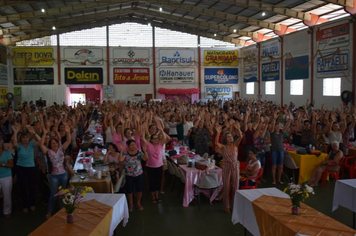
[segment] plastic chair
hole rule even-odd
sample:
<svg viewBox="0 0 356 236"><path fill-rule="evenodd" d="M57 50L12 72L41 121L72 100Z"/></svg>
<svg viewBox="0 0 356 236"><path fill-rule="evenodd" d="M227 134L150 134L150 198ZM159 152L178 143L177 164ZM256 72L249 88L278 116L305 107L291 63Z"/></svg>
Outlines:
<svg viewBox="0 0 356 236"><path fill-rule="evenodd" d="M239 189L257 189L257 180L262 176L263 172L263 168L261 167L257 176L253 177L250 177L246 178L245 184L244 186L240 186ZM253 180L251 179L255 179L255 185L251 186L248 186L248 180Z"/></svg>
<svg viewBox="0 0 356 236"><path fill-rule="evenodd" d="M204 175L199 182L200 183L195 184L194 195L198 195L198 200L199 210L200 208L200 197L199 190L197 193L197 190L201 189L210 190L210 197L212 194L213 189L219 188L218 174L216 173L209 173L205 175ZM218 196L220 199L220 191L218 191ZM220 205L220 202L219 203Z"/></svg>
<svg viewBox="0 0 356 236"><path fill-rule="evenodd" d="M119 192L121 188L122 188L125 183L125 178L126 176L125 171L124 169L120 175L119 179L117 183L114 187L114 193L115 193Z"/></svg>
<svg viewBox="0 0 356 236"><path fill-rule="evenodd" d="M356 178L356 156L348 156L350 157L346 157L345 160L344 165L342 171L342 178L344 178L344 174L345 168L348 169L349 174L349 178L352 179L352 178ZM353 162L352 164L352 159L354 159Z"/></svg>
<svg viewBox="0 0 356 236"><path fill-rule="evenodd" d="M344 162L345 157L342 157L340 161L338 162L340 163L334 164L329 164L327 165L325 170L322 175L322 187L325 187L325 181L327 178L329 174L333 175L335 179L335 180L339 180L339 173L342 166L343 160ZM338 170L336 171L330 171L330 167L332 166L339 166Z"/></svg>
<svg viewBox="0 0 356 236"><path fill-rule="evenodd" d="M299 171L295 175L295 170L299 170L300 169L299 168L296 164L294 160L288 153L289 152L285 152L284 157L284 165L287 169L288 178L291 178L290 173L292 173L292 178L295 180L297 180L299 176Z"/></svg>
<svg viewBox="0 0 356 236"><path fill-rule="evenodd" d="M240 164L240 171L244 170L247 166L249 164L247 162L241 161Z"/></svg>

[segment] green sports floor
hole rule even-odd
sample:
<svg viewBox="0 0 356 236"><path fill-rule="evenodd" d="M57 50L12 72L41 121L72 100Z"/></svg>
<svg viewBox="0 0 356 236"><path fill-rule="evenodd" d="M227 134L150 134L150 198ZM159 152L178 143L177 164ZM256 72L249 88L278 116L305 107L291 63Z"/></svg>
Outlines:
<svg viewBox="0 0 356 236"><path fill-rule="evenodd" d="M202 235L206 236L215 235L245 235L244 228L239 224L233 225L231 221L231 215L224 212L223 204L218 204L210 205L207 197L201 196L201 205L200 210L197 204L192 203L186 208L182 206L183 199L182 194L177 194L179 187L177 183L172 191L171 184L166 180L165 193L161 195L162 203L152 203L149 192L146 189L143 194L142 203L144 210L140 211L134 208L130 215L128 224L124 228L121 223L117 228L115 234L117 236L127 235L134 236L179 236ZM13 201L13 211L10 218L5 218L1 213L0 220L0 236L17 236L28 235L45 221L45 216L47 212L47 207L40 202L40 196L37 196L36 211L25 214L22 211L19 200ZM326 187L314 187L315 195L313 195L305 201L306 204L327 215L351 227L352 223L353 215L351 211L340 206L335 212L331 213L335 181L326 182ZM268 182L259 186L259 188L266 187L274 187L271 183L271 174L267 172L265 177ZM285 186L277 185L276 187L283 191ZM2 198L0 201L0 209L2 214ZM18 199L18 195L16 196L16 189L14 189L14 197ZM248 231L246 235L252 235Z"/></svg>

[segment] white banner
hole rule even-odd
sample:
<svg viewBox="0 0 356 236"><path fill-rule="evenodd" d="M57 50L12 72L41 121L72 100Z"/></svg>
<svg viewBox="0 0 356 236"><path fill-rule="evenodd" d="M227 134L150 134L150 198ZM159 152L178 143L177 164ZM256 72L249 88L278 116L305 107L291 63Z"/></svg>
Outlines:
<svg viewBox="0 0 356 236"><path fill-rule="evenodd" d="M216 91L218 94L218 98L232 98L233 94L233 90L232 86L215 86L213 87L205 87L205 98L210 99L212 99L212 92Z"/></svg>
<svg viewBox="0 0 356 236"><path fill-rule="evenodd" d="M149 51L148 49L144 49L124 48L115 48L117 49L113 49L113 63L116 65L129 65L133 64L135 66L145 64L149 64L151 61L151 56L149 55Z"/></svg>
<svg viewBox="0 0 356 236"><path fill-rule="evenodd" d="M275 41L268 43L266 43L262 44L261 49L261 53L262 57L275 56L281 55L280 54L280 42L276 40Z"/></svg>
<svg viewBox="0 0 356 236"><path fill-rule="evenodd" d="M193 67L184 68L170 67L160 67L159 70L159 83L161 84L165 84L169 83L174 84L182 84L180 83L190 84L194 83L196 75L195 68Z"/></svg>
<svg viewBox="0 0 356 236"><path fill-rule="evenodd" d="M191 49L160 49L159 52L159 61L160 65L172 65L176 66L181 65L193 65L195 62L195 51Z"/></svg>
<svg viewBox="0 0 356 236"><path fill-rule="evenodd" d="M89 66L96 65L94 66L103 65L103 49L97 48L64 48L64 57L65 61L64 64L68 66L77 66L81 65L85 66Z"/></svg>

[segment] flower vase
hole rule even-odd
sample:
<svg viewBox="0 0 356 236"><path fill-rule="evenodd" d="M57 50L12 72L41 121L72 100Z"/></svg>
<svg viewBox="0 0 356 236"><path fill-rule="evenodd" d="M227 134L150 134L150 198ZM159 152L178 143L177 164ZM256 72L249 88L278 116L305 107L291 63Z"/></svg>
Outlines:
<svg viewBox="0 0 356 236"><path fill-rule="evenodd" d="M73 213L71 214L67 214L67 223L73 223L74 221L74 214Z"/></svg>
<svg viewBox="0 0 356 236"><path fill-rule="evenodd" d="M293 204L292 209L292 214L294 215L298 215L299 213L299 207L298 206L294 206Z"/></svg>

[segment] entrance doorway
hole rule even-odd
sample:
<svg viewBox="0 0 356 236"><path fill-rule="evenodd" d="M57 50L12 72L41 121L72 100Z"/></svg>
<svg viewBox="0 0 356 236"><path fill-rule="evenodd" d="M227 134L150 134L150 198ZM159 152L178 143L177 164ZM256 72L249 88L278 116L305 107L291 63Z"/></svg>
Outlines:
<svg viewBox="0 0 356 236"><path fill-rule="evenodd" d="M67 104L71 106L73 106L79 102L82 104L85 104L98 101L100 103L103 99L103 94L102 87L99 89L95 88L95 85L68 85L66 91L67 89Z"/></svg>

